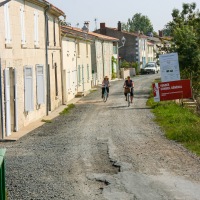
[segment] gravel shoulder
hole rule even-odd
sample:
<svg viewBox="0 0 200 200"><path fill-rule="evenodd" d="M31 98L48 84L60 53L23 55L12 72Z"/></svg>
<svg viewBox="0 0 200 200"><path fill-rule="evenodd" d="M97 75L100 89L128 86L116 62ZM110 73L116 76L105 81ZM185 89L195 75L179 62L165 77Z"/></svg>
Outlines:
<svg viewBox="0 0 200 200"><path fill-rule="evenodd" d="M150 85L151 81L159 75L148 75L134 78L135 84L135 91L134 104L128 107L124 97L122 87L123 81L112 82L109 99L105 104L100 97L100 89L88 95L77 102L75 108L71 110L69 114L60 116L54 119L52 123L46 124L36 129L17 141L12 143L0 143L1 147L7 148L6 157L6 177L9 199L17 200L24 199L37 199L96 200L132 200L136 199L147 200L167 199L171 200L180 199L191 200L200 199L200 159L180 145L172 141L167 140L159 126L153 122L154 117L150 109L146 106L146 102L149 95Z"/></svg>

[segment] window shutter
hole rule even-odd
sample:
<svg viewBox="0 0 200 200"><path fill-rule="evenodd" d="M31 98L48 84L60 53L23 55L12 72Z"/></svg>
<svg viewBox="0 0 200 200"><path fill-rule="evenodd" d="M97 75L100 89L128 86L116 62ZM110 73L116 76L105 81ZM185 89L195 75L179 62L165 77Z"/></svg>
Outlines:
<svg viewBox="0 0 200 200"><path fill-rule="evenodd" d="M81 78L81 76L80 65L78 65L78 84L80 84Z"/></svg>
<svg viewBox="0 0 200 200"><path fill-rule="evenodd" d="M18 69L14 68L14 103L15 107L14 105L15 113L15 120L14 118L15 124L14 122L15 126L15 131L18 131L18 92L17 87L18 89L17 85L18 87L17 78L17 70Z"/></svg>
<svg viewBox="0 0 200 200"><path fill-rule="evenodd" d="M70 76L70 71L68 71L68 75L67 84L68 91L72 90L71 89L71 86L70 81L71 83Z"/></svg>
<svg viewBox="0 0 200 200"><path fill-rule="evenodd" d="M39 15L37 11L34 11L34 41L35 45L38 45L39 44L39 40L38 27L38 21Z"/></svg>
<svg viewBox="0 0 200 200"><path fill-rule="evenodd" d="M24 73L24 77L25 81L24 79L25 95L25 111L30 112L28 111L32 111L34 110L33 93L33 70L31 66L25 66Z"/></svg>
<svg viewBox="0 0 200 200"><path fill-rule="evenodd" d="M20 14L21 28L21 40L22 44L25 44L26 43L25 30L24 14L24 6L21 6L20 9Z"/></svg>
<svg viewBox="0 0 200 200"><path fill-rule="evenodd" d="M45 91L44 76L44 66L42 65L36 65L36 70L37 78L36 82L37 80L36 90L37 88L37 104L44 104L45 102Z"/></svg>
<svg viewBox="0 0 200 200"><path fill-rule="evenodd" d="M11 117L10 108L11 110L10 105L10 77L9 68L6 68L4 72L5 78L5 106L6 122L6 134L7 136L11 135Z"/></svg>
<svg viewBox="0 0 200 200"><path fill-rule="evenodd" d="M91 79L90 78L89 67L89 66L87 63L87 80Z"/></svg>
<svg viewBox="0 0 200 200"><path fill-rule="evenodd" d="M8 3L4 5L4 9L5 23L5 39L6 43L11 43L11 30L10 23L9 8L9 3Z"/></svg>

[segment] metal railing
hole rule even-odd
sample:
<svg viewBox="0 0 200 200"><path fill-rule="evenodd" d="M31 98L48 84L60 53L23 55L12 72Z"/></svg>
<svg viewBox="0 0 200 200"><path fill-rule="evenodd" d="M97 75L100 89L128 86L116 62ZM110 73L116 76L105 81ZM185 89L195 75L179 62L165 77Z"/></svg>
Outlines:
<svg viewBox="0 0 200 200"><path fill-rule="evenodd" d="M6 195L5 180L5 162L4 158L6 150L4 149L0 149L0 200L6 200Z"/></svg>

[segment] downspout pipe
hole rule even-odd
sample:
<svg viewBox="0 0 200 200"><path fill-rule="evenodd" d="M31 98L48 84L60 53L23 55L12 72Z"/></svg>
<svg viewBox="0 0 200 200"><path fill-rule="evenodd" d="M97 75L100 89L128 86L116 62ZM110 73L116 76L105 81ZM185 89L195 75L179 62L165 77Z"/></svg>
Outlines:
<svg viewBox="0 0 200 200"><path fill-rule="evenodd" d="M63 60L63 46L62 37L65 37L63 36L62 36L62 32L61 28L62 24L62 22L60 19L59 25L60 43L61 51L60 49L60 54L61 68L61 81L62 95L62 104L64 105L66 104L64 94L64 85L63 70L64 66L62 65L64 65ZM64 16L64 21L66 21L66 16Z"/></svg>
<svg viewBox="0 0 200 200"><path fill-rule="evenodd" d="M45 52L46 68L46 114L48 117L49 111L49 94L50 96L49 91L49 73L48 58L48 54L49 38L48 22L48 17L47 13L49 10L51 6L50 4L47 4L47 7L45 9L45 14L44 12L45 16Z"/></svg>
<svg viewBox="0 0 200 200"><path fill-rule="evenodd" d="M104 56L104 41L102 41L102 57L103 71L103 80L105 76L105 69Z"/></svg>
<svg viewBox="0 0 200 200"><path fill-rule="evenodd" d="M0 123L1 125L2 139L4 139L4 130L3 126L4 128L3 119L3 107L1 106L3 106L2 102L3 104L2 95L2 80L1 76L2 78L1 74L2 70L1 72L2 68L1 63L1 57L0 60L0 111L1 115L0 113L1 117L1 120L0 118L1 122Z"/></svg>

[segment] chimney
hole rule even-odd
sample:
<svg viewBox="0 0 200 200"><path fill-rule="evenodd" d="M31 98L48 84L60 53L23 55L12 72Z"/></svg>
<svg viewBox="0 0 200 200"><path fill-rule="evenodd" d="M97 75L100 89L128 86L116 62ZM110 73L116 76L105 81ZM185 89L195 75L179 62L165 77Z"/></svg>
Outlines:
<svg viewBox="0 0 200 200"><path fill-rule="evenodd" d="M105 23L100 23L100 34L106 35L106 27Z"/></svg>
<svg viewBox="0 0 200 200"><path fill-rule="evenodd" d="M100 29L104 29L105 27L105 23L100 23Z"/></svg>
<svg viewBox="0 0 200 200"><path fill-rule="evenodd" d="M159 37L163 37L163 31L161 30L159 30Z"/></svg>
<svg viewBox="0 0 200 200"><path fill-rule="evenodd" d="M90 21L85 21L84 24L87 28L89 32L89 25Z"/></svg>
<svg viewBox="0 0 200 200"><path fill-rule="evenodd" d="M121 31L121 23L122 22L118 21L118 31Z"/></svg>

